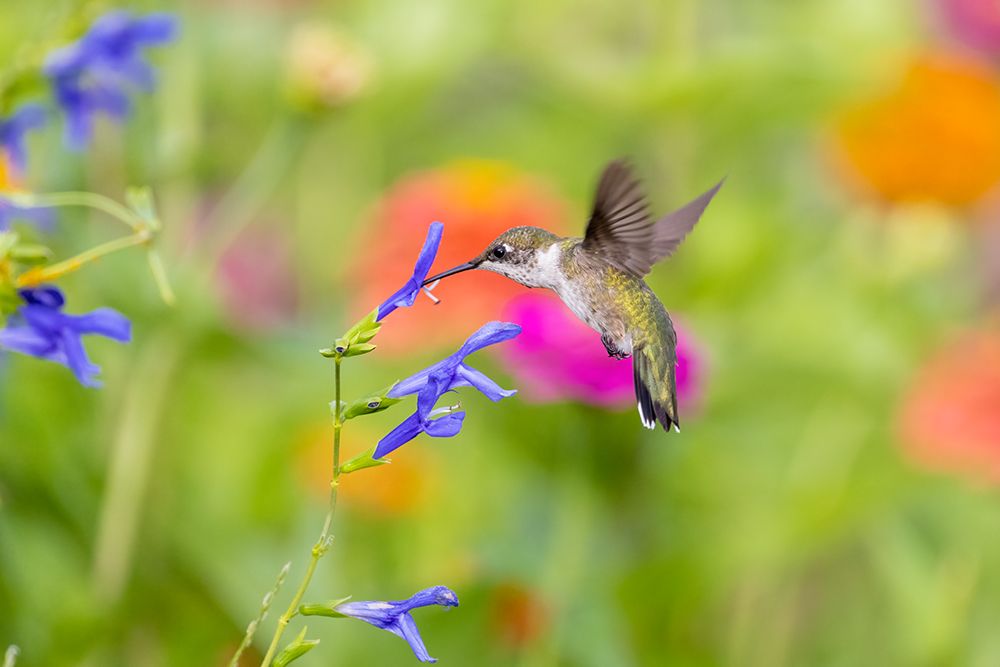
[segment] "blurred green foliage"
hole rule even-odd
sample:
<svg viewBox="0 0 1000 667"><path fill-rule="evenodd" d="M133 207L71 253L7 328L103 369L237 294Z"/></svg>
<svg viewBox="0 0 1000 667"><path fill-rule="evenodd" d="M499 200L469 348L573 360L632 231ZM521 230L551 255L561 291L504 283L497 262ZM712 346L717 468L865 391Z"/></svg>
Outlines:
<svg viewBox="0 0 1000 667"><path fill-rule="evenodd" d="M807 0L801 2L500 0L191 2L157 4L182 16L183 38L157 56L162 79L157 94L141 100L126 130L102 125L95 150L82 157L65 154L56 131L33 138L31 184L43 191L82 186L116 195L135 182L152 184L175 252L166 259L178 282L178 307L163 307L141 261L117 256L66 281L76 311L109 304L133 318L136 342L126 348L94 342L107 387L86 391L61 367L13 355L0 360L0 644L18 643L22 665L224 665L282 564L292 558L291 580L298 581L326 505L311 471L326 465L314 442L327 438L333 369L317 354L350 324L342 269L381 194L403 175L469 156L501 160L546 179L574 205L581 229L597 171L612 156L633 155L659 211L728 174L726 187L684 249L650 278L654 289L699 339L709 365L702 404L678 438L642 430L631 408L619 414L571 404L542 405L462 395L470 416L455 440L420 439L397 453L391 466L358 472L344 483L333 550L321 564L309 598L397 599L439 582L459 592L460 608L416 612L429 653L450 665L1000 665L1000 519L993 490L914 470L896 447L893 422L899 394L918 362L945 332L972 319L978 303L968 243L947 212L910 207L891 216L844 190L825 153L830 118L839 106L879 86L887 66L930 33L911 3ZM253 217L288 239L299 308L281 327L250 332L226 320L212 273L189 268L199 256L199 224L274 131L294 133L297 147L264 155L279 166ZM375 71L368 91L327 116L285 131L284 55L296 26L305 21L336 26L369 50ZM406 664L413 659L403 641L350 621L317 619L309 627L321 643L302 664ZM384 359L376 352L344 365L347 400L389 384L441 356L416 344L410 357ZM60 33L48 2L0 5L0 52L11 58L23 42ZM100 218L68 213L51 242L62 254L105 237ZM369 446L405 414L402 407L347 424L348 455ZM361 502L363 483L395 468L391 491L413 502ZM505 371L487 356L475 363L501 379ZM278 612L273 610L257 640L265 643ZM512 588L526 592L512 604L499 593Z"/></svg>

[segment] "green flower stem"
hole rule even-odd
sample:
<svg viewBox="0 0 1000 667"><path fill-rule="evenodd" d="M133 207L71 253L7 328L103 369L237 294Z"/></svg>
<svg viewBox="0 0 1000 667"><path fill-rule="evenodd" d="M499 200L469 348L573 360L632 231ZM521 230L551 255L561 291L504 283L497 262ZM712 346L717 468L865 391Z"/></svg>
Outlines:
<svg viewBox="0 0 1000 667"><path fill-rule="evenodd" d="M144 522L147 496L162 421L169 404L170 386L182 355L185 341L177 332L162 328L157 335L146 341L132 367L130 380L117 409L117 429L111 441L106 487L103 495L96 532L93 577L95 591L104 604L113 605L119 601L132 572L140 529Z"/></svg>
<svg viewBox="0 0 1000 667"><path fill-rule="evenodd" d="M85 265L111 254L135 246L150 243L152 236L148 231L141 230L130 236L123 237L106 242L55 264L43 267L35 267L18 276L16 283L18 287L29 287L52 281L81 268Z"/></svg>
<svg viewBox="0 0 1000 667"><path fill-rule="evenodd" d="M115 200L97 193L82 191L67 191L54 193L18 195L8 197L16 202L22 201L27 204L34 207L77 207L90 208L101 211L124 223L135 231L146 229L146 224L137 214Z"/></svg>
<svg viewBox="0 0 1000 667"><path fill-rule="evenodd" d="M208 236L201 245L201 254L206 270L213 269L218 259L235 240L255 215L260 211L282 176L286 174L305 143L310 125L306 118L298 115L289 115L277 120L238 179L225 194L212 213L210 222L206 225Z"/></svg>
<svg viewBox="0 0 1000 667"><path fill-rule="evenodd" d="M50 281L77 270L88 263L119 250L138 245L146 245L149 265L156 285L164 302L171 306L177 301L159 254L152 245L160 226L159 221L154 218L146 219L131 209L112 199L96 193L81 191L62 192L41 194L16 194L6 196L12 201L35 207L76 207L89 208L103 212L128 226L134 232L131 236L113 240L53 265L31 269L18 278L17 285L21 287L31 286Z"/></svg>
<svg viewBox="0 0 1000 667"><path fill-rule="evenodd" d="M168 278L163 262L158 251L154 247L149 247L147 254L147 258L153 278L163 300L168 306L172 306L176 304L176 297Z"/></svg>
<svg viewBox="0 0 1000 667"><path fill-rule="evenodd" d="M332 475L329 506L319 538L311 550L311 558L305 574L288 607L279 619L275 632L260 667L269 667L276 653L281 638L290 621L298 614L299 606L311 581L319 561L328 550L332 539L330 532L336 507L340 472L340 441L343 422L340 410L334 410L334 433ZM339 405L341 397L341 356L335 357L335 405Z"/></svg>
<svg viewBox="0 0 1000 667"><path fill-rule="evenodd" d="M229 667L239 667L239 661L242 654L251 643L255 634L257 629L266 616L274 599L284 582L290 568L291 563L287 562L281 569L274 585L271 590L263 597L257 617L249 623L243 639L236 652L232 657L229 663Z"/></svg>

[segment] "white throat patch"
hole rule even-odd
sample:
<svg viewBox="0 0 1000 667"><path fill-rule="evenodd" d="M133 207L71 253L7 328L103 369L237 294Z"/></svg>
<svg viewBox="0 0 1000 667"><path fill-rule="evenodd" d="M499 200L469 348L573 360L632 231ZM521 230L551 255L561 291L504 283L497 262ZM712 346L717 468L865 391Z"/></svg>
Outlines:
<svg viewBox="0 0 1000 667"><path fill-rule="evenodd" d="M558 291L565 279L561 267L561 249L558 243L554 243L546 249L537 254L537 275L539 286L551 288Z"/></svg>

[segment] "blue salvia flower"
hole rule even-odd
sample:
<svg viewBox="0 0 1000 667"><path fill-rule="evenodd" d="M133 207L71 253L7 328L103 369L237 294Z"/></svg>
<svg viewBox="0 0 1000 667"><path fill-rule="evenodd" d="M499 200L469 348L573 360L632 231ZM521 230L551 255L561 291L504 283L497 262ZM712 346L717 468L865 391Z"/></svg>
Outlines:
<svg viewBox="0 0 1000 667"><path fill-rule="evenodd" d="M151 14L138 17L127 11L113 11L99 18L79 40L52 53L46 60L43 71L50 80L58 104L66 116L66 142L72 149L80 149L86 146L91 137L94 116L102 113L118 120L123 119L130 110L129 92L132 87L149 92L155 85L155 73L144 57L145 47L166 44L175 38L178 20L170 14Z"/></svg>
<svg viewBox="0 0 1000 667"><path fill-rule="evenodd" d="M436 586L418 592L406 600L386 602L382 601L363 601L343 603L335 607L335 611L345 616L358 619L385 630L389 631L406 640L416 656L422 662L437 662L429 654L410 612L415 608L436 605L448 607L457 607L459 603L456 593L444 586Z"/></svg>
<svg viewBox="0 0 1000 667"><path fill-rule="evenodd" d="M376 321L380 321L386 316L400 306L411 307L422 288L421 285L429 272L435 258L443 233L443 224L439 222L433 222L430 226L423 246L416 262L412 276L401 288L379 305Z"/></svg>
<svg viewBox="0 0 1000 667"><path fill-rule="evenodd" d="M43 227L51 225L53 220L53 210L46 207L35 207L23 206L5 197L0 192L0 232L7 231L14 220L18 219L27 220Z"/></svg>
<svg viewBox="0 0 1000 667"><path fill-rule="evenodd" d="M0 118L0 148L5 152L14 171L19 173L24 171L27 161L27 152L25 144L25 137L28 131L39 128L44 125L46 118L45 108L37 104L24 104L6 118Z"/></svg>
<svg viewBox="0 0 1000 667"><path fill-rule="evenodd" d="M51 286L19 290L19 295L25 303L0 331L0 348L55 362L67 366L84 386L95 387L101 384L96 378L101 369L89 360L83 346L81 336L89 334L101 335L120 342L128 342L131 338L131 325L127 318L112 309L101 308L82 315L68 315L61 312L66 300L60 290Z"/></svg>
<svg viewBox="0 0 1000 667"><path fill-rule="evenodd" d="M396 384L386 395L393 399L413 394L418 394L417 410L392 431L380 440L373 454L374 458L381 458L423 432L435 437L452 437L460 431L465 412L455 412L449 408L434 411L434 405L445 393L459 387L472 386L495 402L515 394L517 390L505 390L483 373L467 365L463 360L469 355L485 347L512 339L521 332L521 327L515 324L494 321L486 324L466 340L458 351L441 361ZM435 418L444 411L448 416Z"/></svg>

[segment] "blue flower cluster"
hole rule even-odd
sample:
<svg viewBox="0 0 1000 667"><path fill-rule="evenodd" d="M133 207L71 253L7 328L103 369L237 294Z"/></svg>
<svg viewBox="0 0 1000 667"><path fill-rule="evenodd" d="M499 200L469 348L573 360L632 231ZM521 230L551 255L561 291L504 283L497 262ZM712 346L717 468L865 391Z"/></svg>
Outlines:
<svg viewBox="0 0 1000 667"><path fill-rule="evenodd" d="M25 143L26 134L31 130L39 128L45 124L46 116L46 111L41 105L32 103L22 105L6 119L0 119L0 147L5 151L11 166L16 172L22 172L26 166L27 158L27 151Z"/></svg>
<svg viewBox="0 0 1000 667"><path fill-rule="evenodd" d="M455 353L395 384L385 396L396 399L415 394L417 398L417 410L381 439L373 451L373 458L382 458L422 433L435 437L452 437L460 432L466 413L455 407L435 408L437 402L447 393L461 387L473 387L495 402L515 394L516 390L505 390L483 373L467 365L464 360L471 354L488 346L509 340L520 334L522 328L514 323L490 322L471 335ZM391 632L407 641L417 658L423 662L437 662L428 653L410 612L414 608L431 605L458 606L458 599L454 592L442 585L418 592L407 600L391 602L366 601L340 604L334 610L340 614L361 620ZM381 320L400 306L412 306L432 265L442 238L443 224L436 222L431 225L411 278L397 291L378 307L377 319Z"/></svg>
<svg viewBox="0 0 1000 667"><path fill-rule="evenodd" d="M50 54L41 67L51 86L56 107L65 117L65 138L68 148L81 149L91 140L94 117L104 113L117 121L126 118L130 108L129 94L133 90L150 91L155 84L155 72L145 59L146 48L168 43L176 37L178 25L176 18L167 14L136 15L127 11L113 11L98 18L78 40ZM81 337L88 334L101 335L124 343L130 339L130 323L124 316L110 309L99 309L84 315L70 315L63 312L65 297L55 286L40 286L16 292L22 303L7 319L4 328L0 329L0 349L16 352L59 363L68 367L84 386L98 386L99 368L89 360L83 347ZM30 102L19 106L6 117L0 117L0 159L16 174L23 173L27 162L26 134L46 124L50 113L44 105ZM51 209L28 207L0 194L0 234L8 231L13 219L23 219L43 224L51 220Z"/></svg>
<svg viewBox="0 0 1000 667"><path fill-rule="evenodd" d="M123 120L131 109L129 94L133 89L150 92L155 84L155 72L145 59L145 48L166 44L174 39L178 31L177 18L168 14L153 14L139 16L127 11L113 11L98 18L80 39L50 54L41 69L50 82L57 108L65 115L65 140L68 147L75 150L84 149L91 139L94 119L98 114L104 114L116 120ZM47 110L41 104L29 103L19 107L7 117L0 117L0 145L15 171L22 172L26 164L25 136L29 131L42 127L47 119Z"/></svg>
<svg viewBox="0 0 1000 667"><path fill-rule="evenodd" d="M0 347L67 366L83 385L91 387L101 386L96 377L101 369L90 361L82 345L81 336L88 334L96 334L121 342L128 342L131 338L131 323L121 314L111 309L101 308L84 315L68 315L62 312L66 299L57 287L48 286L21 290L19 294L24 303L0 333Z"/></svg>
<svg viewBox="0 0 1000 667"><path fill-rule="evenodd" d="M391 398L399 398L413 394L417 394L417 411L379 441L374 453L375 458L383 457L423 432L435 437L452 437L460 431L465 412L454 412L449 408L440 409L449 414L435 419L440 412L434 408L439 399L446 393L460 387L470 386L478 390L494 402L514 395L517 390L505 390L483 373L468 366L464 361L467 356L485 347L515 338L521 331L521 327L513 323L489 322L468 338L458 351L441 361L396 384L387 394Z"/></svg>
<svg viewBox="0 0 1000 667"><path fill-rule="evenodd" d="M417 658L422 662L438 662L430 656L410 612L416 608L437 605L447 607L455 607L459 604L457 596L453 591L444 586L435 586L418 592L406 600L385 602L381 601L364 601L341 603L334 610L344 616L355 618L393 633L407 641Z"/></svg>
<svg viewBox="0 0 1000 667"><path fill-rule="evenodd" d="M51 82L57 103L66 116L66 143L72 149L82 149L90 141L94 116L103 113L117 120L123 119L130 110L129 92L132 87L149 92L155 84L154 70L144 59L144 48L165 44L173 40L177 32L177 20L170 14L155 14L136 16L126 11L113 11L99 18L80 40L53 53L47 58L43 70Z"/></svg>
<svg viewBox="0 0 1000 667"><path fill-rule="evenodd" d="M40 227L46 227L50 225L53 217L51 209L42 207L23 206L7 198L0 196L0 233L9 230L12 222L17 219L26 220L34 223Z"/></svg>
<svg viewBox="0 0 1000 667"><path fill-rule="evenodd" d="M432 222L429 228L428 233L415 265L412 277L406 281L402 287L378 306L376 321L380 321L399 307L408 307L413 305L417 296L422 288L422 284L430 270L437 253L443 234L443 224L439 222Z"/></svg>

